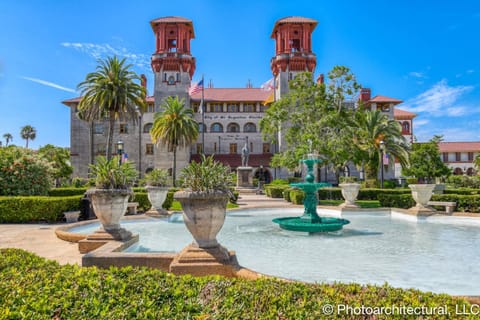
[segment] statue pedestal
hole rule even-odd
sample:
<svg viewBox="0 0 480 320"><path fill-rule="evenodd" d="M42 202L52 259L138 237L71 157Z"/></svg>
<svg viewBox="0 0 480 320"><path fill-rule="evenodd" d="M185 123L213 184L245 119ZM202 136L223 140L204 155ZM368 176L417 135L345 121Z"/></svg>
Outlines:
<svg viewBox="0 0 480 320"><path fill-rule="evenodd" d="M251 167L238 167L237 170L237 188L254 188L253 181L253 168Z"/></svg>

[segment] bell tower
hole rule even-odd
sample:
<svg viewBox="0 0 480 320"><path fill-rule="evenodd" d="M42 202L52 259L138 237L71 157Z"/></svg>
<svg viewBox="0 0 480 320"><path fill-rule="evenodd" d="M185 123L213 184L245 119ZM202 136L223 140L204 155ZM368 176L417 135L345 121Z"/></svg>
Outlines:
<svg viewBox="0 0 480 320"><path fill-rule="evenodd" d="M279 99L288 92L288 82L294 78L297 73L308 71L313 73L316 66L316 56L312 51L312 41L311 36L318 22L310 18L298 17L287 17L277 21L270 37L275 40L275 55L271 60L271 69L276 81L276 88L275 96Z"/></svg>
<svg viewBox="0 0 480 320"><path fill-rule="evenodd" d="M152 28L155 35L155 51L152 55L151 60L151 64L154 75L154 100L156 112L162 111L160 107L164 99L169 96L176 96L180 99L184 99L186 108L190 106L190 97L188 92L195 69L195 58L191 55L190 48L190 41L195 37L192 21L182 17L174 17L170 16L156 19L150 22ZM157 145L154 150L154 167L172 170L173 153L168 151L165 145ZM188 164L190 157L189 147L183 148L177 148L176 161L177 177L180 170ZM144 122L149 123L153 123L154 119L154 113L146 113L144 116Z"/></svg>
<svg viewBox="0 0 480 320"><path fill-rule="evenodd" d="M172 16L155 19L150 22L155 36L155 51L152 55L151 60L151 65L155 76L154 81L154 88L155 110L158 111L159 106L164 98L168 96L178 96L180 100L184 97L186 105L189 105L189 98L188 91L195 69L195 58L191 56L190 47L190 40L194 38L194 31L192 21L181 17L170 17Z"/></svg>

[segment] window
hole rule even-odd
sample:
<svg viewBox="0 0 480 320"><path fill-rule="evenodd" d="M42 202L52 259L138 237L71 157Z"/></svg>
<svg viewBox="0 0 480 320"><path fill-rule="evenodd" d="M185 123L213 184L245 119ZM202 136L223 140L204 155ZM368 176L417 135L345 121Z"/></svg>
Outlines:
<svg viewBox="0 0 480 320"><path fill-rule="evenodd" d="M252 153L253 153L253 144L254 143L250 142L250 148L249 152Z"/></svg>
<svg viewBox="0 0 480 320"><path fill-rule="evenodd" d="M253 123L246 123L244 126L244 132L256 132L256 125Z"/></svg>
<svg viewBox="0 0 480 320"><path fill-rule="evenodd" d="M149 113L153 113L154 111L154 104L148 104L147 107L147 112Z"/></svg>
<svg viewBox="0 0 480 320"><path fill-rule="evenodd" d="M199 133L204 132L208 131L206 129L206 128L205 124L201 123L199 123Z"/></svg>
<svg viewBox="0 0 480 320"><path fill-rule="evenodd" d="M176 82L180 82L180 73L176 73Z"/></svg>
<svg viewBox="0 0 480 320"><path fill-rule="evenodd" d="M227 106L227 112L238 112L240 111L240 107L239 104L230 104L228 105Z"/></svg>
<svg viewBox="0 0 480 320"><path fill-rule="evenodd" d="M473 161L474 157L474 156L473 152L468 152L468 161Z"/></svg>
<svg viewBox="0 0 480 320"><path fill-rule="evenodd" d="M244 112L255 112L255 105L253 104L244 104Z"/></svg>
<svg viewBox="0 0 480 320"><path fill-rule="evenodd" d="M201 143L197 143L196 146L196 153L198 154L202 154L203 152L203 145Z"/></svg>
<svg viewBox="0 0 480 320"><path fill-rule="evenodd" d="M128 132L128 124L124 123L121 123L119 129L119 133L122 134L127 134Z"/></svg>
<svg viewBox="0 0 480 320"><path fill-rule="evenodd" d="M210 104L210 112L223 112L223 104L215 103L214 104Z"/></svg>
<svg viewBox="0 0 480 320"><path fill-rule="evenodd" d="M214 142L214 147L213 145L214 153L217 153L217 144L218 143Z"/></svg>
<svg viewBox="0 0 480 320"><path fill-rule="evenodd" d="M236 154L237 152L237 144L235 143L230 143L229 149L231 154Z"/></svg>
<svg viewBox="0 0 480 320"><path fill-rule="evenodd" d="M263 153L270 153L270 144L268 143L263 143Z"/></svg>
<svg viewBox="0 0 480 320"><path fill-rule="evenodd" d="M443 152L442 154L443 162L446 163L448 162L448 154L447 152Z"/></svg>
<svg viewBox="0 0 480 320"><path fill-rule="evenodd" d="M175 83L175 79L173 75L170 75L168 78L168 85L174 85Z"/></svg>
<svg viewBox="0 0 480 320"><path fill-rule="evenodd" d="M390 112L390 105L388 104L386 105L384 105L380 107L381 111L384 112Z"/></svg>
<svg viewBox="0 0 480 320"><path fill-rule="evenodd" d="M232 123L228 124L227 128L227 132L240 132L240 128L238 124L236 123Z"/></svg>
<svg viewBox="0 0 480 320"><path fill-rule="evenodd" d="M95 123L93 129L94 134L103 134L104 132L104 128L102 123Z"/></svg>
<svg viewBox="0 0 480 320"><path fill-rule="evenodd" d="M176 52L177 50L177 43L176 39L169 39L168 42L168 51L171 52Z"/></svg>
<svg viewBox="0 0 480 320"><path fill-rule="evenodd" d="M300 50L300 39L294 39L292 40L291 41L291 51L294 52L299 52Z"/></svg>
<svg viewBox="0 0 480 320"><path fill-rule="evenodd" d="M154 153L154 145L149 143L147 143L146 146L146 150L145 154L148 155L153 155Z"/></svg>
<svg viewBox="0 0 480 320"><path fill-rule="evenodd" d="M410 126L409 122L405 121L404 121L402 125L402 134L409 134L410 132Z"/></svg>
<svg viewBox="0 0 480 320"><path fill-rule="evenodd" d="M211 128L211 132L223 132L223 126L219 123L215 123L213 124L212 124Z"/></svg>
<svg viewBox="0 0 480 320"><path fill-rule="evenodd" d="M460 152L456 152L455 155L455 161L461 161L461 153Z"/></svg>
<svg viewBox="0 0 480 320"><path fill-rule="evenodd" d="M266 105L260 105L260 112L265 112L268 108L268 106Z"/></svg>
<svg viewBox="0 0 480 320"><path fill-rule="evenodd" d="M144 133L150 133L150 131L153 125L152 123L147 123L144 125L143 132Z"/></svg>
<svg viewBox="0 0 480 320"><path fill-rule="evenodd" d="M199 109L200 103L194 102L192 102L191 105L192 110L196 113L200 110Z"/></svg>

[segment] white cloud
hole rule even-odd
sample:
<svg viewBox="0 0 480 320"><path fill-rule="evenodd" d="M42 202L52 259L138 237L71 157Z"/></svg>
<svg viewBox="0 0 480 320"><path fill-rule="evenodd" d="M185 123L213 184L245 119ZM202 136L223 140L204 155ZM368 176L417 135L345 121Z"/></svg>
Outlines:
<svg viewBox="0 0 480 320"><path fill-rule="evenodd" d="M421 127L431 122L427 119L421 119L419 120L414 120L414 123L415 127Z"/></svg>
<svg viewBox="0 0 480 320"><path fill-rule="evenodd" d="M40 79L24 76L20 76L20 78L26 80L41 84L47 86L57 89L73 93L77 92L75 90L70 88L64 87L55 83Z"/></svg>
<svg viewBox="0 0 480 320"><path fill-rule="evenodd" d="M466 71L467 74L471 74L475 72L474 69L470 69Z"/></svg>
<svg viewBox="0 0 480 320"><path fill-rule="evenodd" d="M459 116L465 114L465 107L459 106L456 105L457 101L466 93L472 90L474 86L449 86L446 80L442 80L434 85L429 89L413 98L406 101L402 108L415 113L426 113L435 116L442 116L446 115L455 116Z"/></svg>
<svg viewBox="0 0 480 320"><path fill-rule="evenodd" d="M121 58L126 58L128 63L130 63L139 68L149 70L150 62L150 57L144 54L134 53L129 52L125 47L115 47L109 44L82 43L74 42L64 42L60 44L67 48L71 48L86 54L96 59L103 59L109 56L115 55Z"/></svg>
<svg viewBox="0 0 480 320"><path fill-rule="evenodd" d="M426 78L428 77L424 74L426 73L420 72L411 72L410 71L409 76L422 79Z"/></svg>

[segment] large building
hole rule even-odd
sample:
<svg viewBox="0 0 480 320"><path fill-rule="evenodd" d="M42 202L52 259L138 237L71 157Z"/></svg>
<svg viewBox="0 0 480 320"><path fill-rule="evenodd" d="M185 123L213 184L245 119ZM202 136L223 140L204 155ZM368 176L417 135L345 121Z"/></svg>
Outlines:
<svg viewBox="0 0 480 320"><path fill-rule="evenodd" d="M189 161L199 159L200 154L215 154L216 159L228 165L234 169L241 165L241 150L246 144L250 149L249 165L254 167L255 176L263 175L266 180L284 176L285 172L270 167L269 163L273 154L282 148L282 144L277 145L263 139L258 125L269 105L264 103L271 97L276 101L288 92L288 84L298 73L308 71L314 73L316 65L316 56L312 49L312 34L317 24L316 20L300 17L289 17L278 20L275 24L271 36L275 43L275 54L270 62L275 84L271 91L260 88L221 88L205 87L203 91L189 94L197 61L190 51L190 42L195 36L192 21L179 17L163 17L150 22L156 41L155 51L152 55L151 63L154 74L154 95L147 97L147 111L139 119L139 124L116 122L114 141L122 141L129 160L134 162L142 174L156 167L172 169L173 155L163 146L153 145L149 133L152 126L154 113L160 111L162 100L168 96L177 96L185 101L195 112L195 118L199 125L200 133L196 143L189 147L177 151L177 170L181 170ZM103 121L88 123L78 119L76 113L80 97L62 102L71 108L71 161L74 168L74 176L88 177L88 164L93 162L96 155L105 154L107 129L107 123ZM395 108L402 101L379 95L372 98L370 89L364 88L361 92L360 99L372 110L380 110L390 117L398 120L402 126L403 134L412 142L414 114ZM324 181L333 181L336 175L324 168L325 174L319 178ZM399 174L391 164L387 170L385 178L392 178ZM345 169L352 174L362 175L353 167ZM146 80L144 76L143 83L146 87ZM201 108L202 94L204 103Z"/></svg>
<svg viewBox="0 0 480 320"><path fill-rule="evenodd" d="M438 145L441 156L442 161L451 169L454 175L466 175L471 176L476 174L474 163L475 158L480 154L480 142L439 142Z"/></svg>

